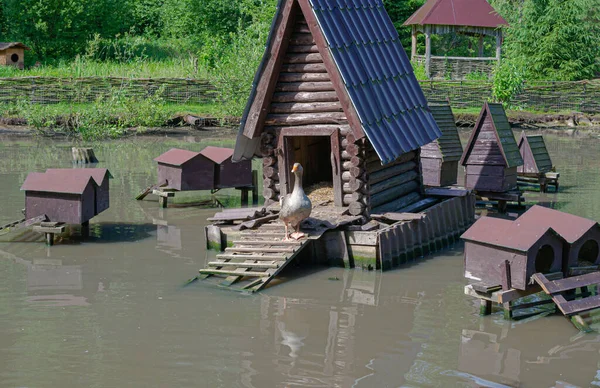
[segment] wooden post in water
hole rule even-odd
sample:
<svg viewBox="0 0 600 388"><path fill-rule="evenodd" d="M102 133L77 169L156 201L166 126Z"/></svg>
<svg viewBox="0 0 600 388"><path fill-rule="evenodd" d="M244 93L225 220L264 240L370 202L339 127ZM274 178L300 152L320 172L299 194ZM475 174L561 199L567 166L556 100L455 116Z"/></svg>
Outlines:
<svg viewBox="0 0 600 388"><path fill-rule="evenodd" d="M490 315L492 311L492 303L490 300L482 299L480 301L481 304L480 309L480 315L484 316L486 315Z"/></svg>
<svg viewBox="0 0 600 388"><path fill-rule="evenodd" d="M96 157L92 148L86 148L72 147L72 152L73 162L76 163L86 164L91 163L97 163L98 161Z"/></svg>

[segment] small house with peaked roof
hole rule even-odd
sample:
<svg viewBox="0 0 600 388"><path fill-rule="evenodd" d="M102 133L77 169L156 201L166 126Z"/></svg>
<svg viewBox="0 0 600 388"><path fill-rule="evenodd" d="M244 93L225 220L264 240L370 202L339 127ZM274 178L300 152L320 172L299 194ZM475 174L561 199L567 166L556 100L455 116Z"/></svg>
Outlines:
<svg viewBox="0 0 600 388"><path fill-rule="evenodd" d="M24 51L31 49L22 43L18 42L0 42L0 65L5 66L14 66L20 69L24 69Z"/></svg>
<svg viewBox="0 0 600 388"><path fill-rule="evenodd" d="M96 204L95 211L95 216L108 209L110 205L109 184L109 179L113 177L107 168L77 168L75 169L47 169L45 174L56 174L59 180L61 176L68 175L76 177L79 179L86 179L88 176L93 178L96 184L95 189L95 200Z"/></svg>
<svg viewBox="0 0 600 388"><path fill-rule="evenodd" d="M91 175L81 175L65 173L39 173L35 172L29 174L21 188L25 193L25 215L28 220L45 214L50 222L61 222L69 224L83 224L87 222L97 214L96 207L95 192L98 186Z"/></svg>
<svg viewBox="0 0 600 388"><path fill-rule="evenodd" d="M174 189L181 191L212 190L229 187L242 187L252 185L251 160L236 164L230 162L234 151L228 148L214 147L207 147L199 152L173 148L154 159L158 164L158 180L159 184L163 183Z"/></svg>
<svg viewBox="0 0 600 388"><path fill-rule="evenodd" d="M425 145L421 148L421 167L423 175L423 184L426 186L447 186L457 184L458 164L463 151L452 110L448 103L430 103L429 106L435 120L442 132L442 136L432 142Z"/></svg>
<svg viewBox="0 0 600 388"><path fill-rule="evenodd" d="M511 288L525 290L530 283L531 276L536 273L542 273L561 272L563 252L567 244L564 238L552 228L546 224L538 224L532 227L518 222L489 217L480 217L461 237L465 242L464 260L465 277L490 286L502 285L506 270L505 261L509 263Z"/></svg>
<svg viewBox="0 0 600 388"><path fill-rule="evenodd" d="M334 2L327 0L280 0L267 43L266 51L255 77L251 94L242 119L233 157L234 161L247 160L255 156L262 157L264 169L263 194L269 204L292 190L291 168L295 161L304 165L304 186L325 182L333 188L332 202L337 206L346 206L353 215L401 210L422 199L422 179L419 166L420 147L433 141L442 135L434 119L395 29L380 0L357 0L350 2Z"/></svg>
<svg viewBox="0 0 600 388"><path fill-rule="evenodd" d="M505 192L517 188L517 168L524 164L507 117L502 104L496 103L485 103L478 118L473 131L465 148L460 162L465 168L465 187L476 190L487 192Z"/></svg>
<svg viewBox="0 0 600 388"><path fill-rule="evenodd" d="M491 73L494 64L501 60L502 28L508 26L506 20L502 18L486 0L429 0L414 13L403 25L412 27L412 39L411 60L424 65L428 77L435 78L444 78L449 75L456 79L463 79L468 73L479 72ZM479 37L478 56L473 58L463 57L433 56L431 46L431 35L453 33ZM495 57L484 57L484 36L490 36L496 39L496 50ZM417 38L419 33L425 34L425 55L417 55ZM445 74L448 68L452 68L452 74Z"/></svg>
<svg viewBox="0 0 600 388"><path fill-rule="evenodd" d="M595 221L541 206L534 205L514 222L524 227L533 228L537 225L544 225L552 228L566 240L567 244L567 250L565 254L565 261L563 265L563 270L566 274L569 268L580 266L596 265L600 265L600 225Z"/></svg>
<svg viewBox="0 0 600 388"><path fill-rule="evenodd" d="M520 174L528 174L537 175L541 173L551 172L553 166L542 135L526 135L525 132L522 132L518 145L524 164L518 167L517 172Z"/></svg>

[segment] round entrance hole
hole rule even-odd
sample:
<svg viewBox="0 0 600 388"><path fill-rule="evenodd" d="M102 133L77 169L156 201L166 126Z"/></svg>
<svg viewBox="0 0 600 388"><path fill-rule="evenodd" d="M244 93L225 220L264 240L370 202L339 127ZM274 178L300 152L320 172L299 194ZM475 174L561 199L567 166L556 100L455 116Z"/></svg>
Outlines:
<svg viewBox="0 0 600 388"><path fill-rule="evenodd" d="M578 263L581 265L586 264L593 265L596 261L600 252L599 244L594 240L587 240L582 246L579 251L578 256Z"/></svg>
<svg viewBox="0 0 600 388"><path fill-rule="evenodd" d="M554 252L553 248L549 245L545 245L541 247L536 256L535 263L535 271L541 273L547 273L551 270L554 259Z"/></svg>
<svg viewBox="0 0 600 388"><path fill-rule="evenodd" d="M19 61L19 55L17 54L12 54L11 57L11 61L15 63Z"/></svg>

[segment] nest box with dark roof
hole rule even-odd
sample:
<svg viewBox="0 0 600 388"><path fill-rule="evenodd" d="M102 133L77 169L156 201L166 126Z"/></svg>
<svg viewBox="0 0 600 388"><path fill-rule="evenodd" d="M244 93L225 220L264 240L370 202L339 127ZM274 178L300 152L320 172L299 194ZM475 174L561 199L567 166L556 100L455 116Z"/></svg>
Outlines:
<svg viewBox="0 0 600 388"><path fill-rule="evenodd" d="M502 284L502 262L509 260L513 288L526 289L531 275L537 272L543 273L560 272L568 276L570 268L600 265L600 225L594 221L544 207L535 205L514 221L488 217L483 217L461 236L465 243L465 277L492 286Z"/></svg>
<svg viewBox="0 0 600 388"><path fill-rule="evenodd" d="M196 152L174 148L154 159L158 164L158 184L166 184L171 188L181 191L210 190L232 187L246 187L252 185L252 179L251 162L232 163L233 149L208 146L200 152Z"/></svg>
<svg viewBox="0 0 600 388"><path fill-rule="evenodd" d="M30 48L23 44L19 42L0 42L0 65L9 66L14 66L20 69L24 69L24 50L30 50Z"/></svg>
<svg viewBox="0 0 600 388"><path fill-rule="evenodd" d="M465 168L465 186L470 189L495 192L505 192L517 188L517 168L524 164L507 117L502 104L490 103L485 103L476 123L461 159L461 163Z"/></svg>
<svg viewBox="0 0 600 388"><path fill-rule="evenodd" d="M457 184L458 164L462 154L462 147L452 110L448 103L430 103L429 106L435 120L442 132L442 136L430 143L425 145L421 148L421 164L423 176L423 184L427 186L445 186Z"/></svg>
<svg viewBox="0 0 600 388"><path fill-rule="evenodd" d="M525 132L522 132L518 145L524 164L518 167L517 172L525 174L538 174L552 171L553 165L542 135L526 135Z"/></svg>
<svg viewBox="0 0 600 388"><path fill-rule="evenodd" d="M562 266L563 252L566 246L566 241L554 230L546 225L538 225L534 228L526 227L520 227L512 221L489 217L482 217L461 236L465 243L464 259L465 277L492 286L501 285L503 281L503 273L505 269L505 261L509 261L511 284L512 288L524 290L528 287L532 275L536 273L542 273L561 272Z"/></svg>
<svg viewBox="0 0 600 388"><path fill-rule="evenodd" d="M43 215L47 216L48 220L54 222L63 222L69 224L83 224L101 212L107 209L109 205L108 180L110 173L105 169L50 169L45 173L30 173L27 177L21 188L25 193L26 200L25 211L26 218L29 219Z"/></svg>

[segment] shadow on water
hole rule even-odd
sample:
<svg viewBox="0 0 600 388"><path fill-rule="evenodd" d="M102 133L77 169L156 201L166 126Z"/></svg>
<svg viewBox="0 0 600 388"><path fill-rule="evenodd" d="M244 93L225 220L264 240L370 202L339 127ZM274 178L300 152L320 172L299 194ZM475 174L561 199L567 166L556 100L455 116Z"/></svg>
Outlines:
<svg viewBox="0 0 600 388"><path fill-rule="evenodd" d="M135 242L153 237L156 232L156 225L152 224L139 224L117 223L105 222L107 223L98 223L90 225L89 236L82 236L81 226L71 226L70 235L63 238L59 243L64 244L97 243L112 243Z"/></svg>

